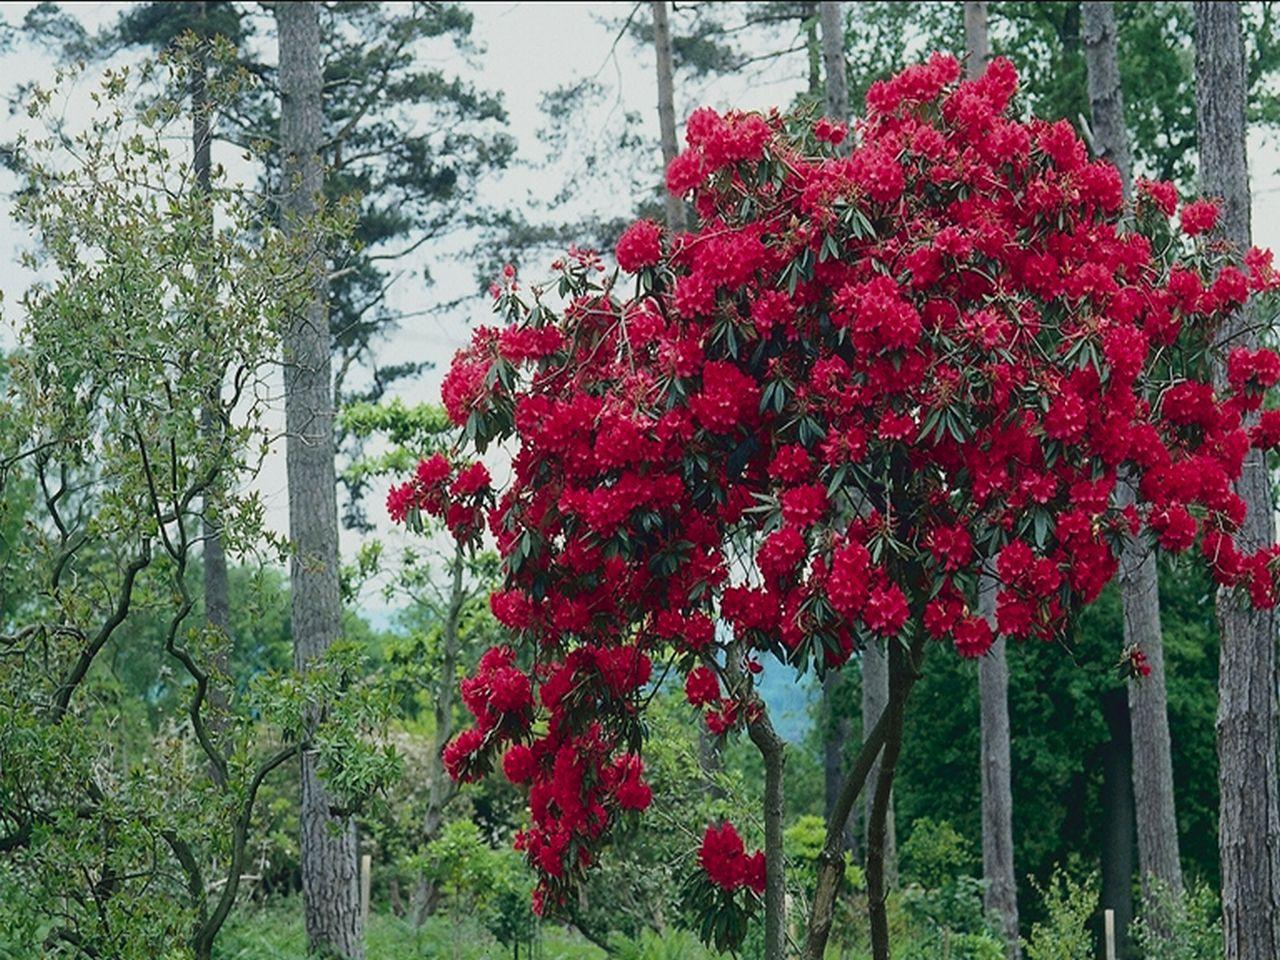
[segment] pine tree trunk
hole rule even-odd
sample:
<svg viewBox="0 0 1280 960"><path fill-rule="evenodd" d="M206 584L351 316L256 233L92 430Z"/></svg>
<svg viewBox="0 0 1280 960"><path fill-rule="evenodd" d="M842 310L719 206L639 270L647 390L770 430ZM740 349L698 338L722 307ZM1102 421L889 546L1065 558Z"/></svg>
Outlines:
<svg viewBox="0 0 1280 960"><path fill-rule="evenodd" d="M1152 668L1150 677L1130 682L1128 691L1131 737L1124 740L1132 745L1132 798L1124 798L1122 805L1132 803L1137 813L1137 830L1141 883L1147 915L1159 930L1157 888L1175 897L1182 891L1165 681L1156 560L1154 550L1131 536L1126 542L1120 562L1119 581L1124 616L1123 641L1126 649L1136 646L1145 651ZM1098 156L1115 165L1121 176L1125 197L1131 196L1132 162L1118 62L1118 33L1112 2L1084 2L1081 14L1081 32L1087 69L1093 139ZM1136 496L1129 482L1121 482L1116 492L1121 507L1133 504Z"/></svg>
<svg viewBox="0 0 1280 960"><path fill-rule="evenodd" d="M822 68L823 55L822 42L819 36L819 4L811 0L807 0L800 5L802 24L805 34L806 52L808 63L808 78L807 91L815 101L823 95Z"/></svg>
<svg viewBox="0 0 1280 960"><path fill-rule="evenodd" d="M841 3L825 0L811 9L809 23L821 22L821 61L825 79L824 102L826 116L840 122L847 122L849 113L844 47L844 31ZM832 670L824 679L822 691L825 722L824 732L825 818L830 818L838 802L843 779L844 756L851 729L849 717L834 700L839 684L840 672ZM842 829L847 838L846 846L852 846L852 824L846 824ZM811 92L816 96L817 91L811 77Z"/></svg>
<svg viewBox="0 0 1280 960"><path fill-rule="evenodd" d="M1081 3L1081 32L1084 49L1091 114L1091 127L1098 156L1114 165L1121 175L1125 197L1131 196L1132 162L1118 62L1118 35L1113 3L1093 1Z"/></svg>
<svg viewBox="0 0 1280 960"><path fill-rule="evenodd" d="M1221 631L1217 733L1220 796L1219 845L1221 862L1224 960L1273 960L1280 955L1280 806L1277 779L1277 707L1275 661L1276 625L1274 612L1253 610L1248 599L1219 590L1217 608ZM1251 239L1245 112L1246 80L1244 43L1239 4L1197 1L1195 7L1197 137L1200 151L1202 184L1205 194L1221 198L1220 234L1232 244L1246 249ZM1235 490L1246 502L1247 517L1238 537L1247 552L1275 542L1274 505L1264 458L1251 449ZM1255 347L1258 340L1245 311L1225 323L1220 336L1234 346ZM1215 375L1222 381L1225 375L1220 366Z"/></svg>
<svg viewBox="0 0 1280 960"><path fill-rule="evenodd" d="M874 642L866 645L861 656L862 682L862 730L869 731L876 725L889 703L889 670L886 650ZM879 841L880 854L883 858L886 883L889 888L895 886L897 877L896 832L892 794L889 792L886 802L883 836ZM871 768L864 793L864 844L870 862L872 835L872 812L881 772L881 759L877 758Z"/></svg>
<svg viewBox="0 0 1280 960"><path fill-rule="evenodd" d="M1124 696L1117 690L1110 690L1102 699L1101 705L1111 737L1103 748L1103 777L1100 800L1103 817L1100 858L1101 864L1100 908L1113 910L1116 934L1117 957L1128 958L1128 931L1133 915L1133 882L1135 827L1134 795L1132 790L1133 756L1129 718Z"/></svg>
<svg viewBox="0 0 1280 960"><path fill-rule="evenodd" d="M289 323L283 346L287 440L286 459L290 510L292 627L295 668L302 670L327 651L340 634L339 555L326 264L324 251L318 239L310 245L315 290L307 308ZM358 874L358 839L353 818L332 816L328 791L318 775L313 751L304 751L301 765L300 852L306 929L311 952L361 959L364 955ZM324 177L319 153L323 131L319 4L314 2L276 3L283 154L283 227L288 231L312 231Z"/></svg>
<svg viewBox="0 0 1280 960"><path fill-rule="evenodd" d="M653 20L661 146L665 169L678 153L674 100L674 73L672 45L666 0L653 0L651 7ZM672 232L684 230L687 224L684 201L667 190L664 182L663 191L667 229Z"/></svg>
<svg viewBox="0 0 1280 960"><path fill-rule="evenodd" d="M1013 844L1010 738L1008 703L1008 670L1004 638L999 637L978 665L980 717L980 764L983 876L985 881L984 908L995 919L1005 940L1007 957L1020 957L1019 926ZM966 56L966 76L971 79L981 76L990 57L986 2L964 2L964 17ZM994 624L996 584L992 576L984 575L981 580L979 603L981 613Z"/></svg>
<svg viewBox="0 0 1280 960"><path fill-rule="evenodd" d="M990 58L990 53L987 11L987 3L968 0L964 4L964 22L966 53L966 76L972 80L982 75Z"/></svg>
<svg viewBox="0 0 1280 960"><path fill-rule="evenodd" d="M1011 776L1010 728L1008 709L1008 672L1004 637L998 637L989 652L979 660L980 740L980 768L983 876L986 883L984 906L988 914L995 918L1005 939L1007 957L1020 957L1019 925L1013 843ZM997 583L991 575L984 574L981 580L979 603L980 614L994 624Z"/></svg>
<svg viewBox="0 0 1280 960"><path fill-rule="evenodd" d="M845 35L842 5L839 1L823 0L819 5L819 14L822 31L822 57L825 79L825 116L840 122L848 122L850 110L847 80L847 68L844 49Z"/></svg>

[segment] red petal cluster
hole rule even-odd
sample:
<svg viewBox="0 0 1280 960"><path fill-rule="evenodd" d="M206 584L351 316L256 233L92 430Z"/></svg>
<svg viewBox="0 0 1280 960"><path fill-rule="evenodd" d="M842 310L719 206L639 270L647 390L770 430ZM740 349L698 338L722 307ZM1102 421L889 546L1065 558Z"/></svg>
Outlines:
<svg viewBox="0 0 1280 960"><path fill-rule="evenodd" d="M1252 250L1237 262L1222 244L1201 238L1217 221L1212 203L1180 203L1169 184L1140 183L1136 217L1124 208L1117 171L1091 158L1069 123L1020 119L1009 107L1018 77L1005 59L965 82L953 57L937 56L871 88L849 152L836 151L837 132L802 117L698 111L688 121L688 149L668 166L668 186L693 202L698 225L665 250L655 224L633 225L616 251L623 266L638 270L634 296L620 297L593 255L578 250L558 263L562 310L500 291L505 330L481 329L456 359L442 390L450 415L476 443L509 442L514 476L488 517L506 580L491 602L496 618L518 632L521 669L506 655L467 684L477 723L445 751L451 773L466 777L500 762L511 780L529 784L531 825L519 841L539 875L538 904L563 904L620 812L649 803L635 751L654 664L686 671L686 695L717 734L752 718L751 672L726 690L711 668L733 650L751 665L766 651L802 670L838 669L861 645L903 635L936 637L967 657L984 655L996 637L1055 639L1112 578L1128 535L1175 551L1199 547L1220 583L1267 607L1276 602L1277 553L1236 543L1245 508L1234 487L1249 449L1280 446L1280 415L1261 412L1265 393L1280 379L1280 359L1265 349L1219 357L1219 325L1252 293L1278 284L1268 255ZM754 886L757 867L732 828L715 827L704 841L703 867L721 887ZM477 488L479 479L450 472L394 496L393 514ZM996 628L975 614L980 577L996 572ZM1136 503L1121 509L1114 493L1122 480L1137 489Z"/></svg>
<svg viewBox="0 0 1280 960"><path fill-rule="evenodd" d="M764 893L765 879L765 857L760 850L748 856L743 840L732 823L725 822L719 826L707 826L698 854L700 865L712 883L721 888L731 892L745 887L760 895Z"/></svg>

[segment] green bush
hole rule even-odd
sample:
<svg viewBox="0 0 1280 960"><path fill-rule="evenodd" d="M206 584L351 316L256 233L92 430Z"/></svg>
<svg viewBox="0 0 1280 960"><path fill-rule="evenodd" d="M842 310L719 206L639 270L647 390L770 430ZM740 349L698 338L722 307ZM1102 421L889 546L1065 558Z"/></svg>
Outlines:
<svg viewBox="0 0 1280 960"><path fill-rule="evenodd" d="M1074 877L1059 865L1054 870L1047 884L1034 886L1042 899L1045 919L1033 924L1030 940L1024 941L1025 960L1094 960L1093 937L1088 925L1096 910L1098 899L1098 879L1096 873L1090 873L1081 878Z"/></svg>
<svg viewBox="0 0 1280 960"><path fill-rule="evenodd" d="M1180 896L1170 892L1161 885L1153 890L1152 902L1136 922L1133 929L1133 940L1144 956L1153 960L1222 960L1223 947L1219 900L1213 889L1202 880L1194 880Z"/></svg>

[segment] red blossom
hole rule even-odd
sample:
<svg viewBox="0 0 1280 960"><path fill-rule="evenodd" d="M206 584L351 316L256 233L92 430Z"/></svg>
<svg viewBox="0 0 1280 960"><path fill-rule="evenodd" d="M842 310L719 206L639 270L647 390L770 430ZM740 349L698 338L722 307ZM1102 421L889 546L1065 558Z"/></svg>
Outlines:
<svg viewBox="0 0 1280 960"><path fill-rule="evenodd" d="M1269 256L1191 240L1216 226L1215 204L1191 201L1181 209L1181 237L1157 221L1178 211L1170 184L1139 182L1135 217L1125 208L1116 171L1091 159L1070 123L1025 120L1009 106L1019 80L1010 62L996 58L981 78L962 82L956 59L938 55L870 88L852 153L839 156L837 125L702 108L689 118L686 150L667 167L667 184L698 213L690 232L665 241L656 223L634 223L618 242L619 265L646 273L631 295L599 278L599 257L575 251L559 263L563 308L524 304L509 276L499 294L504 328L478 330L441 386L448 415L479 448L500 441L511 451L511 481L496 493L479 465L432 460L387 499L398 523L421 512L474 539L486 521L505 566L490 607L517 647L498 647L461 686L474 725L445 749L450 775L471 779L499 762L511 780L528 784L529 824L518 843L537 875L539 909L565 905L623 810L641 810L652 801L634 739L654 676L684 669L685 694L714 734L727 734L760 715L752 678L762 656L774 652L801 670L837 669L858 646L924 634L968 657L983 656L997 638L1054 639L1115 575L1123 532L1173 551L1198 548L1219 583L1265 608L1277 603L1275 551L1240 549L1233 536L1247 518L1235 485L1249 449L1280 447L1280 413L1263 409L1280 376L1280 358L1268 350L1232 351L1224 384L1209 377L1222 321L1252 293L1278 284ZM699 857L710 881L728 891L763 888L763 862L728 824L708 829ZM993 566L998 578L994 623L976 615L976 583ZM725 662L733 642L744 686L724 691L709 664ZM1138 495L1122 510L1115 488L1130 477Z"/></svg>

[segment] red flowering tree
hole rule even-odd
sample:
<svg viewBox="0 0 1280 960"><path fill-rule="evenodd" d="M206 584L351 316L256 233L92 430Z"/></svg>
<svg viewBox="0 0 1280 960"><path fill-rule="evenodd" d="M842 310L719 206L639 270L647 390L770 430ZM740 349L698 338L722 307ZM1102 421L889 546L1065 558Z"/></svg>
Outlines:
<svg viewBox="0 0 1280 960"><path fill-rule="evenodd" d="M771 654L802 672L838 669L865 644L888 644L891 701L845 781L821 866L805 952L821 957L843 864L840 831L876 755L884 772L871 810L868 880L874 955L888 957L881 840L907 698L928 643L952 646L959 656L983 656L997 631L1022 642L1055 640L1113 576L1124 537L1136 535L1173 552L1199 546L1220 582L1270 606L1276 600L1276 553L1243 554L1232 541L1245 509L1233 486L1248 448L1280 443L1280 413L1256 414L1280 367L1273 353L1230 350L1228 383L1210 381L1220 318L1275 281L1266 256L1251 251L1240 268L1205 236L1216 217L1211 202L1184 205L1176 231L1177 194L1169 184L1140 183L1135 210L1126 211L1116 170L1093 160L1067 122L1016 121L1008 108L1018 81L1009 62L997 59L980 79L961 83L956 60L938 56L872 88L849 155L836 149L848 130L802 117L698 111L688 120L688 148L668 168L669 189L694 201L697 230L673 237L647 221L628 228L617 246L618 265L635 279L625 293L594 255L577 251L558 264L557 310L537 287L526 298L510 274L496 294L505 327L479 329L444 380L444 404L473 448L509 440L513 479L500 493L481 483L475 469L436 464L393 495L394 511L449 512L451 528L477 537L482 507L505 563L505 587L491 597L494 613L511 631L511 645L491 651L462 691L476 722L445 751L452 775L472 780L498 767L529 790L530 823L516 841L537 873L537 908L562 906L619 817L650 804L642 757L644 705L664 676L683 673L687 695L717 734L744 727L766 758L764 858L748 852L732 825L712 825L700 852L709 930L731 930L764 892L767 957L783 956L782 747L752 686L760 655ZM985 571L999 582L994 625L976 614L978 581ZM1138 505L1119 510L1112 495L1121 474L1137 482Z"/></svg>

